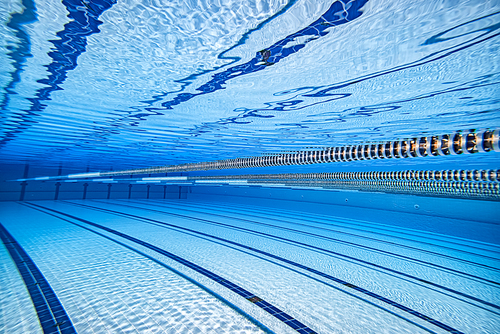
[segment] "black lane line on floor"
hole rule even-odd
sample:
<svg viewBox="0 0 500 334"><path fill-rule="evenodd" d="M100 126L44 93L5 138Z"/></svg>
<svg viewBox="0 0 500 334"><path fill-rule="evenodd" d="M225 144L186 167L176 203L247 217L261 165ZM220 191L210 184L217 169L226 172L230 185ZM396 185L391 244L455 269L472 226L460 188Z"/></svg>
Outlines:
<svg viewBox="0 0 500 334"><path fill-rule="evenodd" d="M242 244L201 232L171 224L156 221L147 221L147 218L139 218L129 217L125 214L110 213L105 209L94 208L93 210L124 217L162 228L167 229L193 237L201 239L243 253L261 260L294 272L300 275L330 287L340 292L362 301L384 311L432 334L437 334L437 333L395 312L359 295L350 292L344 289L353 287L353 284L342 284L343 289L324 280L325 278L339 284L338 281L330 279L328 275L316 270L304 269L309 267L298 265L292 261L284 260L280 257ZM310 275L292 267L300 268L320 276L321 279L315 276ZM63 220L65 219L39 209L32 208ZM476 307L483 308L475 304L470 304ZM280 262L284 262L292 266L285 265ZM270 257L279 261L268 259ZM255 253L264 255L264 257L256 254ZM463 300L450 296L461 301ZM367 296L373 297L371 294ZM485 309L486 310L492 312L491 310Z"/></svg>
<svg viewBox="0 0 500 334"><path fill-rule="evenodd" d="M122 246L154 262L190 282L221 301L247 319L268 334L273 334L274 332L269 329L253 317L223 297L203 285L175 269L153 257L117 240L89 228L57 215L38 208L27 205L24 205L30 203L19 203L32 209L66 222L79 227Z"/></svg>
<svg viewBox="0 0 500 334"><path fill-rule="evenodd" d="M498 287L500 286L500 282L493 281L488 279L467 273L451 268L407 256L379 249L376 248L338 239L317 234L309 232L306 232L294 229L250 220L242 218L233 218L233 217L215 214L211 214L211 215L250 223L251 224L263 226L309 236L314 238L326 240L344 244L349 246L368 250L369 251L383 254L390 257L400 258L404 260L421 264L425 266L438 268L438 269L461 275L492 284Z"/></svg>
<svg viewBox="0 0 500 334"><path fill-rule="evenodd" d="M391 245L412 250L418 252L430 254L434 256L441 257L454 261L463 263L468 265L475 266L494 271L500 271L500 268L493 267L488 265L475 262L436 252L398 243L375 238L342 231L295 222L292 222L276 218L263 217L254 215L245 215L248 216L252 216L258 218L262 218L288 224L302 226L335 233L342 234L359 238ZM215 216L246 221L250 221L242 218L231 216L227 216L215 213L207 212L193 210L193 207L183 203L178 206L192 208L185 210L202 214L207 214ZM484 258L486 259L498 261L500 259L483 255L447 247L441 247L455 251L464 253ZM144 203L137 201L131 201L135 203L158 207L159 205ZM230 215L231 211L223 210L215 210L213 211L226 212ZM274 225L270 224L270 226L281 229L282 227L278 225ZM360 245L362 247L369 247L366 246L355 243L356 245ZM400 238L405 240L414 241L410 239ZM422 242L422 243L431 245L431 243ZM172 206L165 205L171 208ZM196 207L199 210L202 208ZM304 221L311 221L306 219Z"/></svg>
<svg viewBox="0 0 500 334"><path fill-rule="evenodd" d="M287 259L278 256L258 249L235 242L208 234L171 224L135 215L107 209L97 208L93 207L96 211L108 212L127 217L138 219L172 227L182 230L201 235L231 244L278 260L291 265L313 273L342 285L383 302L421 319L427 322L451 333L463 333L443 323L405 306L365 289L330 275L317 270ZM410 321L414 325L416 324Z"/></svg>
<svg viewBox="0 0 500 334"><path fill-rule="evenodd" d="M307 278L323 284L340 292L362 301L368 304L384 311L432 334L437 334L437 333L403 316L380 305L362 297L356 294L352 293L315 276L308 275L302 271L298 270L274 260L255 254L255 252L244 250L238 247L231 246L224 242L214 241L212 237L205 237L188 232L182 231L177 228L170 227L163 224L144 221L143 219L132 218L128 217L130 219L153 225L159 227L167 229L223 246L259 259L291 271ZM103 237L152 260L162 266L176 273L223 301L249 319L266 332L273 333L273 332L238 307L196 281L172 268L156 259L132 247L118 241L110 237L62 217L39 208L28 206L31 209L36 210L84 229ZM102 211L104 210L92 209L96 211ZM477 305L471 304L477 307Z"/></svg>
<svg viewBox="0 0 500 334"><path fill-rule="evenodd" d="M112 229L72 215L32 203L27 203L29 204L70 218L95 227L123 238L150 249L175 261L199 273L234 292L243 297L301 334L316 334L316 332L296 319L269 303L252 293L214 273L206 269L165 250L146 242L128 235Z"/></svg>
<svg viewBox="0 0 500 334"><path fill-rule="evenodd" d="M194 210L184 209L185 210L201 214L208 214L212 216L216 216L230 219L243 221L248 223L266 226L278 229L306 235L314 237L333 241L369 250L369 251L380 252L390 256L399 257L406 260L418 262L428 266L433 266L442 269L484 280L485 279L464 272L422 260L417 259L407 256L383 250L373 247L367 246L357 243L320 235L315 233L307 232L272 224L259 222L243 218L229 216L213 213L202 212ZM486 265L437 253L423 250L409 246L406 246L395 243L383 241L374 238L366 237L360 237L363 238L370 239L394 245L412 249L455 260L480 267L490 270L500 271L500 269ZM287 222L277 219L272 219L274 220L296 225L314 228L331 232L335 232L357 236L357 235L314 226L304 224ZM497 258L483 256L486 258L499 261ZM500 285L500 282L488 281L492 283ZM179 208L172 207L177 210Z"/></svg>
<svg viewBox="0 0 500 334"><path fill-rule="evenodd" d="M377 226L377 229L393 233L395 232L404 235L417 236L415 237L424 238L428 240L433 240L466 247L494 253L500 253L499 246L475 240L469 240L477 244L497 248L497 250L483 248L463 243L457 241L465 241L461 238L452 236L446 236L449 238L454 240L454 241L437 238L433 236L438 234L431 232L424 232L420 231L420 233L425 233L425 235L420 235L414 230L407 228L400 228L396 231L389 228L390 226L379 223L372 223L372 225L365 221L346 218L349 225L365 227L366 226L372 227ZM302 212L294 211L292 216L289 212L280 209L273 211L268 210L266 207L260 207L263 211L257 211L252 209L247 206L236 203L231 203L232 206L247 211L260 213L265 212L275 216L280 213L292 218L300 217L301 218L312 218L326 221L340 223L337 216L336 220L329 217L311 213L306 215ZM228 208L225 206L213 202L211 203L207 203L207 206L218 208ZM309 221L324 225L328 225L331 223L323 223L309 219ZM161 203L165 201L153 199L149 201ZM197 205L197 202L190 201L189 204ZM376 234L381 232L369 232ZM343 226L347 229L352 227ZM183 200L182 204L187 205Z"/></svg>
<svg viewBox="0 0 500 334"><path fill-rule="evenodd" d="M472 265L486 268L491 270L500 271L500 268L495 267L460 258L412 246L401 244L394 242L348 232L321 227L289 221L274 217L273 218L252 214L245 213L247 216L277 221L289 224L303 226L326 231L352 236L363 239L379 242L430 254L437 256ZM411 239L378 232L366 231L360 229L329 223L322 223L309 219L305 218L300 221L310 222L315 224L340 227L352 230L398 239L412 242L416 242L427 245L438 247L456 252L467 254L490 260L499 261L497 257L479 254L446 246L431 244L433 243L422 241L416 241ZM186 204L187 203L179 203L178 206L201 209L199 206ZM226 210L220 208L216 209L212 208L213 211L224 212L229 214L238 212ZM155 206L160 206L154 204L146 203L132 199L132 202Z"/></svg>
<svg viewBox="0 0 500 334"><path fill-rule="evenodd" d="M333 241L368 250L369 251L381 253L391 257L401 258L407 261L414 262L430 267L435 267L441 270L450 272L451 274L462 275L474 280L493 285L496 287L500 286L500 283L486 278L474 275L450 268L425 261L416 259L406 256L366 246L361 245L351 242L347 242L342 240L302 231L249 220L242 218L236 218L228 216L213 214L214 216L218 216L234 220L245 221L257 225L262 225L274 228L279 230L283 230L314 237L315 238ZM247 231L289 241L295 243L318 249L324 250L325 249L284 238L243 228L228 224L221 223L183 215L141 207L134 207L136 208L163 213L165 214L188 218L189 219L196 219L213 224L228 226L228 227ZM357 261L370 264L374 266L412 278L424 283L429 283L425 280L423 280L410 275L368 262L339 253L333 252L335 254L342 257L353 259ZM456 291L432 283L434 286L443 288L448 291L453 292ZM115 205L133 207L135 206L113 203ZM91 200L95 202L106 203L95 200ZM498 305L495 307L500 309ZM331 251L325 250L326 251L332 253ZM469 296L467 295L461 294L464 296Z"/></svg>
<svg viewBox="0 0 500 334"><path fill-rule="evenodd" d="M373 267L414 280L420 283L426 284L469 299L500 310L500 306L467 294L461 292L417 277L412 275L408 274L357 258L339 253L326 249L289 239L247 229L231 225L194 217L171 213L163 211L138 207L123 204L111 203L114 205L145 210L169 215L213 225L219 225L231 229L240 230L245 232L262 236L281 241L287 243L301 246L318 251L327 253L367 265ZM99 208L82 204L70 202L64 202L72 205L111 212L125 216L134 216L134 215L124 213L112 210ZM141 219L153 221L151 219L135 216L136 217ZM484 309L490 312L496 313L496 312L486 309ZM475 305L477 307L481 306Z"/></svg>
<svg viewBox="0 0 500 334"><path fill-rule="evenodd" d="M36 265L24 250L10 234L0 222L0 238L7 249L21 276L29 293L35 308L41 326L44 334L60 333L61 334L70 334L77 333L71 321L59 300L47 281Z"/></svg>

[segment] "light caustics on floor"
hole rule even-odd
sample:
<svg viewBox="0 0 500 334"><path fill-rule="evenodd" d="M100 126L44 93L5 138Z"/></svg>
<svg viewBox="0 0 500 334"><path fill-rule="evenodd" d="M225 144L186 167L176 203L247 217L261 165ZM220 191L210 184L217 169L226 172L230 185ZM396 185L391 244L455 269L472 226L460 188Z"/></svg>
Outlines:
<svg viewBox="0 0 500 334"><path fill-rule="evenodd" d="M53 298L36 298L35 309L27 298L14 300L8 293L0 314L11 313L8 319L18 329L31 327L27 320L34 318L16 310L38 312L37 303L53 312L58 302L69 317L63 324L53 318L54 333L67 333L61 325L83 333L99 327L108 332L153 332L184 331L245 333L249 332L310 333L354 332L359 333L493 333L500 325L499 260L500 246L487 243L379 223L257 206L186 200L89 200L85 201L45 201L1 204L2 239L7 248L25 251L16 265L37 268L57 297ZM2 267L13 266L4 248L1 255ZM43 296L47 288L37 276L36 281ZM445 218L433 217L436 224Z"/></svg>

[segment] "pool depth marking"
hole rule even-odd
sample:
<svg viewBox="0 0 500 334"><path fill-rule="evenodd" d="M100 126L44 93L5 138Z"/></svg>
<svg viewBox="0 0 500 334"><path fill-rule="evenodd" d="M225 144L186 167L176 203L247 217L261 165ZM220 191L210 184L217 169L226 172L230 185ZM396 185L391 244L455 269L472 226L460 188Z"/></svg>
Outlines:
<svg viewBox="0 0 500 334"><path fill-rule="evenodd" d="M70 334L77 333L71 321L59 300L47 281L36 265L24 250L10 234L0 222L0 238L7 249L21 276L29 293L36 310L44 334L60 333L61 334Z"/></svg>
<svg viewBox="0 0 500 334"><path fill-rule="evenodd" d="M352 289L390 305L419 318L438 327L451 333L463 333L441 322L412 309L363 288L317 270L295 262L261 250L235 242L208 234L171 224L152 219L142 217L112 210L93 207L99 211L109 212L142 220L169 226L201 235L205 236L231 244L259 253L297 267L333 281L346 287ZM35 204L28 203L75 219L86 222L85 220L62 212ZM90 206L67 202L70 204L74 204L80 206L94 208ZM498 308L496 305L482 301L492 306ZM148 210L148 209L141 208L144 210ZM153 211L157 210L149 210Z"/></svg>
<svg viewBox="0 0 500 334"><path fill-rule="evenodd" d="M232 291L243 297L301 334L316 334L316 332L307 326L281 310L252 293L246 290L234 283L196 264L156 246L123 233L93 222L56 210L32 203L22 203L25 205L38 207L70 218L95 227L123 238L150 249L175 261L199 273Z"/></svg>

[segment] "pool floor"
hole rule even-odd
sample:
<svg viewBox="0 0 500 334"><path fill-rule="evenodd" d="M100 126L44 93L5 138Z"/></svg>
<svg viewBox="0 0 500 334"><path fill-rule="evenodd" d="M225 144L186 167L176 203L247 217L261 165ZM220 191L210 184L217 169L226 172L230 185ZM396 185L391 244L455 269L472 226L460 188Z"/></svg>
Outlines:
<svg viewBox="0 0 500 334"><path fill-rule="evenodd" d="M0 331L7 333L76 333L260 333L497 333L500 326L499 245L399 226L395 224L353 219L268 207L212 201L186 200L76 200L62 201L0 202L0 229L3 245L0 249L0 296Z"/></svg>

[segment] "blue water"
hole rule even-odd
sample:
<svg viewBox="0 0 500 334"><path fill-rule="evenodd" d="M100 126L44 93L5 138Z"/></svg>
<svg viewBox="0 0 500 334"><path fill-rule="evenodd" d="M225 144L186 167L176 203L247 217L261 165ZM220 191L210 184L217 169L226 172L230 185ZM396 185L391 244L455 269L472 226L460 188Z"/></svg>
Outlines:
<svg viewBox="0 0 500 334"><path fill-rule="evenodd" d="M78 1L36 2L2 1L2 131L2 158L6 162L26 161L55 168L62 162L75 168L97 170L205 161L302 149L306 147L324 147L447 133L462 130L495 128L498 124L498 3L494 1L421 2L355 1L348 4L328 1L252 2L180 2L157 3L94 1L87 8Z"/></svg>
<svg viewBox="0 0 500 334"><path fill-rule="evenodd" d="M244 181L184 182L187 177L257 174L469 170L488 170L499 175L500 148L469 154L349 161L332 163L135 175L125 173L113 178L64 178L69 175L213 161L454 134L481 133L500 129L499 92L500 3L496 1L266 0L245 1L43 0L1 0L0 5L0 259L0 333L497 333L500 326L500 241L498 188L500 175L481 182L497 189L497 195L470 197L461 182L438 181L458 191L456 196L439 194L431 181L427 194L416 191L289 185L280 182L251 184ZM144 177L174 177L146 185Z"/></svg>

